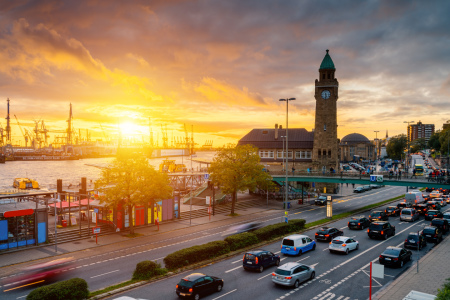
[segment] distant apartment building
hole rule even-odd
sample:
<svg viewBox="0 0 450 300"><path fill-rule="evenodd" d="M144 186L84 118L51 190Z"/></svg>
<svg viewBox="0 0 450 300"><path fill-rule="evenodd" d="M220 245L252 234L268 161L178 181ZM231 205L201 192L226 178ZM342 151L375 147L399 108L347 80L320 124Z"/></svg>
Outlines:
<svg viewBox="0 0 450 300"><path fill-rule="evenodd" d="M424 138L426 142L427 142L434 133L435 131L435 125L433 124L423 124L420 120L417 124L413 124L408 126L408 143L417 139Z"/></svg>

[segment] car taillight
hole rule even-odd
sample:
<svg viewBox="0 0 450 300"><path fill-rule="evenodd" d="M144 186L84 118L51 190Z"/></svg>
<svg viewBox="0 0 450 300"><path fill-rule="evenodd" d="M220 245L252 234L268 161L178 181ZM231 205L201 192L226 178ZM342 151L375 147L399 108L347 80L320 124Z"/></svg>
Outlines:
<svg viewBox="0 0 450 300"><path fill-rule="evenodd" d="M437 238L439 236L436 234L433 236Z"/></svg>
<svg viewBox="0 0 450 300"><path fill-rule="evenodd" d="M381 254L379 257L380 259L384 257L382 256Z"/></svg>
<svg viewBox="0 0 450 300"><path fill-rule="evenodd" d="M381 235L385 234L383 233L385 232L381 231Z"/></svg>
<svg viewBox="0 0 450 300"><path fill-rule="evenodd" d="M381 219L381 216L377 217L380 219Z"/></svg>
<svg viewBox="0 0 450 300"><path fill-rule="evenodd" d="M342 247L346 247L346 244L342 244Z"/></svg>
<svg viewBox="0 0 450 300"><path fill-rule="evenodd" d="M350 225L348 221L348 227Z"/></svg>
<svg viewBox="0 0 450 300"><path fill-rule="evenodd" d="M370 231L370 229L367 229L368 234Z"/></svg>
<svg viewBox="0 0 450 300"><path fill-rule="evenodd" d="M329 234L326 234L325 237L329 237Z"/></svg>
<svg viewBox="0 0 450 300"><path fill-rule="evenodd" d="M425 215L426 216L428 216L427 212Z"/></svg>
<svg viewBox="0 0 450 300"><path fill-rule="evenodd" d="M289 279L288 280L293 278L291 277L285 277L285 279Z"/></svg>
<svg viewBox="0 0 450 300"><path fill-rule="evenodd" d="M179 285L178 287L178 283L176 286L176 289L178 289Z"/></svg>
<svg viewBox="0 0 450 300"><path fill-rule="evenodd" d="M316 237L318 234L319 233L315 233Z"/></svg>
<svg viewBox="0 0 450 300"><path fill-rule="evenodd" d="M360 223L358 223L358 226L360 226Z"/></svg>
<svg viewBox="0 0 450 300"><path fill-rule="evenodd" d="M393 258L394 261L398 261L398 258Z"/></svg>
<svg viewBox="0 0 450 300"><path fill-rule="evenodd" d="M281 250L283 247L283 245L281 245Z"/></svg>
<svg viewBox="0 0 450 300"><path fill-rule="evenodd" d="M258 264L258 257L256 257L255 262L256 260L256 264Z"/></svg>
<svg viewBox="0 0 450 300"><path fill-rule="evenodd" d="M245 259L245 253L243 256L243 262Z"/></svg>
<svg viewBox="0 0 450 300"><path fill-rule="evenodd" d="M272 276L276 276L276 275L273 271Z"/></svg>
<svg viewBox="0 0 450 300"><path fill-rule="evenodd" d="M405 243L406 242L409 240L405 239Z"/></svg>
<svg viewBox="0 0 450 300"><path fill-rule="evenodd" d="M192 287L191 289L190 287L189 292L192 293L193 291Z"/></svg>
<svg viewBox="0 0 450 300"><path fill-rule="evenodd" d="M294 251L296 251L296 247L294 247Z"/></svg>

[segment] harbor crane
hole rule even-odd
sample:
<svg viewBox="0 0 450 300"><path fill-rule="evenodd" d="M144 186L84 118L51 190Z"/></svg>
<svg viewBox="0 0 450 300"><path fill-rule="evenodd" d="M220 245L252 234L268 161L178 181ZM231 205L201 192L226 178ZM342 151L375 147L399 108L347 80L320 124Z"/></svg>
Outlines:
<svg viewBox="0 0 450 300"><path fill-rule="evenodd" d="M25 147L28 147L28 138L29 138L27 134L25 134L23 130L21 125L20 124L18 119L16 115L14 113L14 116L21 132L23 137L24 137L25 143Z"/></svg>

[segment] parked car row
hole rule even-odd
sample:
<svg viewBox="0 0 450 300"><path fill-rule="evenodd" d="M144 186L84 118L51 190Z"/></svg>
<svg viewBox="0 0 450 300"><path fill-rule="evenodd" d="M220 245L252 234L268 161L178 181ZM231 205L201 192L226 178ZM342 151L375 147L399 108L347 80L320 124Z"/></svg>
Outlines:
<svg viewBox="0 0 450 300"><path fill-rule="evenodd" d="M372 184L369 185L359 186L355 188L354 188L353 192L356 193L360 193L371 190L371 189L375 189L379 188L384 187L384 185Z"/></svg>

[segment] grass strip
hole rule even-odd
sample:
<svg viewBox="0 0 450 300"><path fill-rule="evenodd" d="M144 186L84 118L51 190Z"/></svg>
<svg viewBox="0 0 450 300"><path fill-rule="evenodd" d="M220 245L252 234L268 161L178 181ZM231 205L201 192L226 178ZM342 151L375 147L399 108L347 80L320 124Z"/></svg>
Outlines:
<svg viewBox="0 0 450 300"><path fill-rule="evenodd" d="M107 287L101 290L99 290L92 292L89 294L89 298L95 297L96 296L102 294L118 289L135 283L140 281L142 280L129 280L118 284Z"/></svg>

